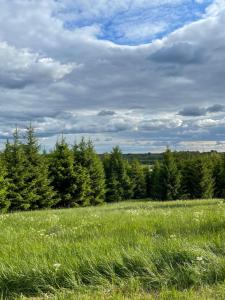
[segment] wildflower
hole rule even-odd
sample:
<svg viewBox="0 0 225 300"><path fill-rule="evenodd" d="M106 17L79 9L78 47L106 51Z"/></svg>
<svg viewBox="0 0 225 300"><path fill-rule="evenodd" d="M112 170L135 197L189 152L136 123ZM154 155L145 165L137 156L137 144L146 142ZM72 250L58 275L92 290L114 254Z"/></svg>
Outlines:
<svg viewBox="0 0 225 300"><path fill-rule="evenodd" d="M201 256L200 256L196 258L197 261L202 262L203 261L203 257Z"/></svg>
<svg viewBox="0 0 225 300"><path fill-rule="evenodd" d="M60 263L56 263L54 265L53 263L53 267L56 269L54 270L58 270L60 268L61 264Z"/></svg>
<svg viewBox="0 0 225 300"><path fill-rule="evenodd" d="M170 235L170 238L176 238L176 236L177 235L174 234Z"/></svg>

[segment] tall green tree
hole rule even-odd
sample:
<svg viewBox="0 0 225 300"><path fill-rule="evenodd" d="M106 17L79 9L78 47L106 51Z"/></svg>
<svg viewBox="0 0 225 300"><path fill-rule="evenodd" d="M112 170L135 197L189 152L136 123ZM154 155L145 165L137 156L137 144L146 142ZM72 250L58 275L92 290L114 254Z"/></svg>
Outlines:
<svg viewBox="0 0 225 300"><path fill-rule="evenodd" d="M24 145L24 151L26 159L26 163L25 166L28 173L27 179L27 190L29 191L31 206L32 209L39 208L44 208L51 207L56 204L58 200L52 186L51 187L51 182L49 178L48 169L48 165L43 155L40 154L40 146L34 132L34 128L30 125L27 129L26 134L26 142Z"/></svg>
<svg viewBox="0 0 225 300"><path fill-rule="evenodd" d="M30 209L31 205L30 196L30 191L27 187L27 183L29 176L28 172L26 168L26 157L24 152L24 148L20 141L19 133L17 128L13 135L13 141L11 144L7 141L4 153L4 158L6 169L7 175L7 179L9 183L8 196L9 201L10 199L10 205L9 209L14 210L25 210Z"/></svg>
<svg viewBox="0 0 225 300"><path fill-rule="evenodd" d="M179 198L179 194L181 183L181 176L177 166L176 160L171 150L167 149L163 156L162 169L162 184L163 188L162 195L163 200L175 200Z"/></svg>
<svg viewBox="0 0 225 300"><path fill-rule="evenodd" d="M74 196L76 192L77 187L76 186L75 175L73 163L73 154L68 145L62 136L62 139L56 143L54 150L49 157L49 169L51 181L55 191L56 191L59 198L58 206L67 207L71 207L74 201Z"/></svg>
<svg viewBox="0 0 225 300"><path fill-rule="evenodd" d="M209 165L207 158L201 157L194 157L193 159L187 160L182 171L182 189L183 193L186 197L187 198L194 199L211 198L213 197L214 189L214 182L212 174L212 170Z"/></svg>
<svg viewBox="0 0 225 300"><path fill-rule="evenodd" d="M131 162L130 171L130 176L132 181L133 189L133 198L138 199L145 198L147 193L147 189L146 180L145 171L143 167L139 161L135 160Z"/></svg>
<svg viewBox="0 0 225 300"><path fill-rule="evenodd" d="M60 139L62 140L56 143L55 150L51 153L50 160L50 176L52 180L52 184L54 188L57 192L60 199L58 205L65 207L71 207L81 205L85 206L90 204L90 190L91 192L90 183L90 178L88 173L86 169L79 164L74 165L74 158L73 151L69 147L64 138Z"/></svg>
<svg viewBox="0 0 225 300"><path fill-rule="evenodd" d="M131 179L128 174L129 172L129 166L128 162L123 159L122 153L119 147L115 147L110 154L104 156L104 165L106 177L106 183L107 187L106 194L106 201L111 202L122 201L120 200L129 199L133 194L133 188Z"/></svg>
<svg viewBox="0 0 225 300"><path fill-rule="evenodd" d="M75 144L73 148L74 158L74 164L75 168L79 166L84 169L88 176L86 176L87 182L90 186L90 195L89 193L90 204L94 205L99 204L103 202L105 198L105 175L102 161L101 161L94 148L93 144L90 140L86 142L83 137L79 144ZM89 175L89 180L88 178Z"/></svg>
<svg viewBox="0 0 225 300"><path fill-rule="evenodd" d="M7 175L6 169L2 158L1 156L0 163L0 212L7 212L10 206L10 201L8 197L8 189L9 185L8 184L8 180L6 179Z"/></svg>
<svg viewBox="0 0 225 300"><path fill-rule="evenodd" d="M149 189L151 198L152 198L156 200L162 200L164 196L165 192L165 190L163 184L163 179L162 164L158 161L156 161L153 167L152 171L150 175L149 181L150 181L148 189Z"/></svg>

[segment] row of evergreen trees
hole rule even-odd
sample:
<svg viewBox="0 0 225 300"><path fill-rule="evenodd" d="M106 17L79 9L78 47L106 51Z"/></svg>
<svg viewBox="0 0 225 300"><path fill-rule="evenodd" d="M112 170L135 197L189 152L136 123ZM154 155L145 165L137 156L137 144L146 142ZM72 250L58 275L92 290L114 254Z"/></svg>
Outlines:
<svg viewBox="0 0 225 300"><path fill-rule="evenodd" d="M189 199L202 198L223 197L225 192L225 156L214 152L206 155L197 155L174 153L167 149L163 156L163 160L157 162L153 166L144 166L136 160L129 162L125 160L119 147L115 147L112 152L101 157L97 154L91 141L82 140L71 148L63 137L57 142L53 151L47 154L41 153L39 144L31 125L26 130L25 140L21 141L18 130L15 130L13 141L6 143L4 151L1 153L0 166L0 211L27 210L41 208L97 205L105 202L114 202L133 198L137 199L148 198L163 200Z"/></svg>

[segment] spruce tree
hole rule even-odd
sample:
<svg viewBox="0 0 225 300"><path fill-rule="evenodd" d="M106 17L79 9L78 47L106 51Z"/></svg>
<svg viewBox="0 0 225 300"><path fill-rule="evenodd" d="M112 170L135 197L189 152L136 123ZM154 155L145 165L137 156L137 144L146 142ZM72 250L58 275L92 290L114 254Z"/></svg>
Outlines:
<svg viewBox="0 0 225 300"><path fill-rule="evenodd" d="M150 185L148 188L150 191L150 196L155 200L163 200L164 195L165 193L165 189L163 185L163 181L162 164L158 161L156 161L153 167L153 169L150 175Z"/></svg>
<svg viewBox="0 0 225 300"><path fill-rule="evenodd" d="M114 148L113 148L112 152L104 158L104 164L106 176L107 191L106 194L106 201L110 202L114 201L113 202L131 198L133 193L132 181L128 174L129 172L129 166L128 162L123 159L122 153L119 147L118 146Z"/></svg>
<svg viewBox="0 0 225 300"><path fill-rule="evenodd" d="M179 170L178 170L176 161L174 155L171 151L171 150L167 149L163 156L162 174L162 178L163 192L162 194L163 200L175 200L179 198L179 194L181 181L181 176Z"/></svg>
<svg viewBox="0 0 225 300"><path fill-rule="evenodd" d="M130 176L132 181L133 187L133 198L138 199L140 199L146 197L146 179L144 169L140 162L136 160L132 161L130 169Z"/></svg>
<svg viewBox="0 0 225 300"><path fill-rule="evenodd" d="M97 154L91 141L86 142L83 138L79 144L75 144L73 148L74 156L74 164L75 168L79 166L84 169L87 174L85 178L86 178L86 187L89 183L89 188L90 192L89 194L90 204L94 205L99 204L103 202L105 197L105 177L104 170L102 162Z"/></svg>
<svg viewBox="0 0 225 300"><path fill-rule="evenodd" d="M0 212L7 212L9 207L10 207L10 201L8 197L8 181L6 178L7 173L6 170L3 160L1 156L0 163Z"/></svg>
<svg viewBox="0 0 225 300"><path fill-rule="evenodd" d="M48 170L48 166L45 159L40 153L40 147L34 133L34 129L31 125L27 128L26 135L26 142L24 145L24 149L26 160L26 171L28 172L27 181L27 190L29 190L30 200L32 209L39 208L44 208L51 207L56 204L57 200L56 194L54 191L49 178Z"/></svg>
<svg viewBox="0 0 225 300"><path fill-rule="evenodd" d="M72 207L80 205L85 206L90 205L90 194L91 190L90 185L90 178L88 173L86 169L79 164L74 164L74 158L73 151L69 147L64 138L62 137L61 141L56 143L55 150L51 153L50 160L50 175L52 180L52 184L54 188L57 192L60 199L58 205L65 207Z"/></svg>
<svg viewBox="0 0 225 300"><path fill-rule="evenodd" d="M61 141L57 141L56 145L54 150L49 157L49 170L51 181L55 191L56 191L59 199L58 206L65 207L71 207L73 203L74 199L75 192L77 187L76 186L74 169L73 164L73 156L72 152L69 148L64 138L62 137Z"/></svg>
<svg viewBox="0 0 225 300"><path fill-rule="evenodd" d="M9 209L14 210L28 210L31 206L30 195L30 191L27 187L27 183L29 176L28 172L26 168L26 159L24 151L24 148L21 143L19 138L18 129L16 129L13 135L13 142L11 145L7 140L6 146L4 152L4 159L6 167L7 179L9 183L8 196L9 201L10 199L10 205Z"/></svg>
<svg viewBox="0 0 225 300"><path fill-rule="evenodd" d="M217 159L214 159L213 170L214 188L214 196L218 198L222 198L225 197L225 154L223 154L217 156Z"/></svg>
<svg viewBox="0 0 225 300"><path fill-rule="evenodd" d="M196 157L193 158L188 160L187 160L182 171L182 188L183 194L187 198L194 199L211 198L213 197L214 187L214 183L212 173L212 171L208 163L206 158Z"/></svg>

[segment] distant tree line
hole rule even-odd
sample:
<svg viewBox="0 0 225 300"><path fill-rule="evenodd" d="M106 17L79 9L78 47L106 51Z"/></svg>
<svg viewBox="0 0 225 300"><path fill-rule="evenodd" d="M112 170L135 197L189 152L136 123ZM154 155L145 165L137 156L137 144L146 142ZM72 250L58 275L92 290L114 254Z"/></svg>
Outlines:
<svg viewBox="0 0 225 300"><path fill-rule="evenodd" d="M73 207L80 206L96 205L106 202L115 202L130 199L142 199L146 198L158 200L196 199L217 197L221 198L225 196L225 155L214 152L204 154L196 153L196 154L173 152L169 149L163 154L162 159L151 166L142 165L138 160L129 161L125 159L119 147L115 147L111 152L100 156L96 152L92 143L84 139L70 147L63 136L57 141L54 150L49 153L41 153L39 144L33 129L30 125L26 131L25 140L21 139L17 129L15 130L12 142L7 141L5 147L0 156L0 210L4 212L18 210L29 210L41 208Z"/></svg>

